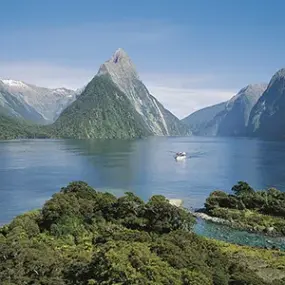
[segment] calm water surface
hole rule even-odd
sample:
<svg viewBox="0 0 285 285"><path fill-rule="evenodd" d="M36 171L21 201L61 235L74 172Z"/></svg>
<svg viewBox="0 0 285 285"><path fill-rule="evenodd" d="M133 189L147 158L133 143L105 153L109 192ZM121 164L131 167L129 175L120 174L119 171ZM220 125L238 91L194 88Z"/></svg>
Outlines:
<svg viewBox="0 0 285 285"><path fill-rule="evenodd" d="M0 142L0 224L8 222L15 216L27 210L38 208L48 199L63 186L74 180L83 180L98 189L103 191L107 190L119 195L131 190L144 199L156 194L162 194L169 198L182 198L186 207L201 207L209 193L216 189L230 191L231 187L239 180L248 181L255 189L260 189L273 186L285 192L285 144L281 142L264 141L252 139L222 138L203 138L199 137L173 138L158 137L143 140L130 141L66 140L34 140L4 141ZM249 240L246 244L265 244L265 240L246 233L241 234L224 228L223 233L211 224L201 222L196 227L195 231L201 234L226 240L231 239ZM172 153L177 151L186 151L191 157L183 161L175 162Z"/></svg>

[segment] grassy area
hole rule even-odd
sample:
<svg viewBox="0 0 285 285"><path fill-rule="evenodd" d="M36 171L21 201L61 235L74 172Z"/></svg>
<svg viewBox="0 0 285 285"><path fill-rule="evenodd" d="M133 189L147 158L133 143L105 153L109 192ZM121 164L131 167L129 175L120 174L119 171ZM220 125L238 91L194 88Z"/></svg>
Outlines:
<svg viewBox="0 0 285 285"><path fill-rule="evenodd" d="M241 264L247 267L254 272L260 277L267 282L270 282L275 279L280 279L285 278L285 252L280 251L276 250L269 250L251 247L247 246L243 246L227 243L222 241L207 239L207 240L211 241L221 249L221 251L227 255L227 257L237 264Z"/></svg>

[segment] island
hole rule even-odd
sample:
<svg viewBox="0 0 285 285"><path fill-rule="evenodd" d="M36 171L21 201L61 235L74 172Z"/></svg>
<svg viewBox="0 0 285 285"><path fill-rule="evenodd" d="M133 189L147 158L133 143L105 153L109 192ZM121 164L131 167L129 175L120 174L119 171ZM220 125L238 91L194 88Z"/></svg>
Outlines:
<svg viewBox="0 0 285 285"><path fill-rule="evenodd" d="M285 284L285 253L280 251L266 250L229 244L201 237L193 233L194 217L190 212L160 195L153 196L146 202L130 192L118 198L107 192L99 192L84 182L76 181L69 184L51 197L41 209L28 212L18 216L9 223L0 228L0 283L4 285L16 285L29 284L53 285L76 284L80 285L109 284L147 284L216 285L229 285L250 284L254 285Z"/></svg>

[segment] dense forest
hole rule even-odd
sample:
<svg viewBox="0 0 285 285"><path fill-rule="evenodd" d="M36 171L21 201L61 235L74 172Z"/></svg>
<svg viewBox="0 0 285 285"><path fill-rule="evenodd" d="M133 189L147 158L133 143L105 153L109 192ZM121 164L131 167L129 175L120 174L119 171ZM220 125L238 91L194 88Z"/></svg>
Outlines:
<svg viewBox="0 0 285 285"><path fill-rule="evenodd" d="M111 194L99 192L95 190L87 184L79 181L71 183L52 196L40 210L31 211L17 217L9 224L4 226L0 230L0 284L5 285L20 285L31 284L35 285L104 284L161 284L216 285L231 284L235 285L248 284L256 285L269 284L285 284L282 280L267 282L260 277L243 262L245 258L233 259L216 243L196 235L192 231L195 220L190 213L181 208L171 205L165 197L159 195L151 197L146 203L130 192L121 197L117 198Z"/></svg>
<svg viewBox="0 0 285 285"><path fill-rule="evenodd" d="M0 140L18 139L29 138L46 138L50 137L49 130L48 132L48 127L34 124L28 122L24 120L17 119L6 115L0 114Z"/></svg>
<svg viewBox="0 0 285 285"><path fill-rule="evenodd" d="M232 187L232 194L228 194L222 191L215 191L210 194L206 201L205 206L206 210L210 215L234 221L233 225L243 228L266 232L267 233L274 234L285 235L285 192L282 192L274 188L270 188L266 190L255 191L250 185L240 180L238 183Z"/></svg>

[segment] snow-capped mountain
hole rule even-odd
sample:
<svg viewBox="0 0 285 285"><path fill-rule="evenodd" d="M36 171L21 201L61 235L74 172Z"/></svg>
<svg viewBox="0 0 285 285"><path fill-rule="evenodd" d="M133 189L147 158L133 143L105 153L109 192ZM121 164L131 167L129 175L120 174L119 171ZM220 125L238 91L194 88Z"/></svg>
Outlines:
<svg viewBox="0 0 285 285"><path fill-rule="evenodd" d="M39 123L48 124L54 122L63 110L77 98L79 92L64 88L59 88L53 89L41 87L26 83L22 81L7 79L9 80L0 80L0 105L1 111L10 115Z"/></svg>

